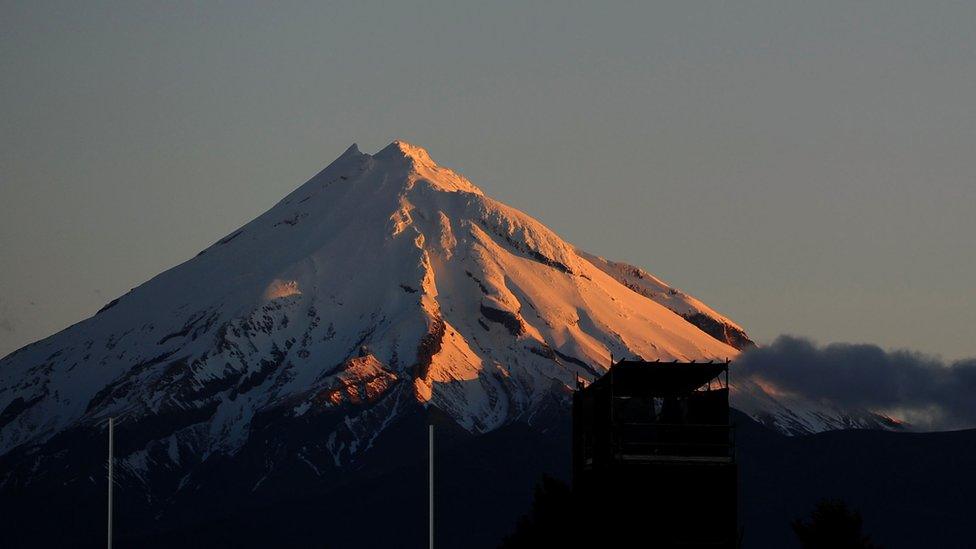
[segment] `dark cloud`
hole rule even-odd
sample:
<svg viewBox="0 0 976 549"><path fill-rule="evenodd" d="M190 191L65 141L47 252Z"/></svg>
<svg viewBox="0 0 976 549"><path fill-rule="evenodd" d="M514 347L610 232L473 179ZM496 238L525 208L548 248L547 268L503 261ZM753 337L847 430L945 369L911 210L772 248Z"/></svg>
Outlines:
<svg viewBox="0 0 976 549"><path fill-rule="evenodd" d="M807 339L790 336L781 336L769 346L752 349L740 356L735 367L739 375L758 376L781 389L810 398L829 400L841 406L893 411L919 428L930 429L950 429L976 426L976 358L960 360L948 364L939 358L912 351L886 351L875 345L839 343L820 346Z"/></svg>

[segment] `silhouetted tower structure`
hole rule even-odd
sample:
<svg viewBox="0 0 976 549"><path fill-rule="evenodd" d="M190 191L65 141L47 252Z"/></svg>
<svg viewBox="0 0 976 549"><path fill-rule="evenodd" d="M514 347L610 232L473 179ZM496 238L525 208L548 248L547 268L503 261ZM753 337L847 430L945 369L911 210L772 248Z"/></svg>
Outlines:
<svg viewBox="0 0 976 549"><path fill-rule="evenodd" d="M728 363L669 363L623 360L612 365L607 373L587 386L578 381L573 400L573 482L587 528L606 528L605 540L626 539L629 547L738 547L737 504L737 466L735 461L734 432L729 416Z"/></svg>

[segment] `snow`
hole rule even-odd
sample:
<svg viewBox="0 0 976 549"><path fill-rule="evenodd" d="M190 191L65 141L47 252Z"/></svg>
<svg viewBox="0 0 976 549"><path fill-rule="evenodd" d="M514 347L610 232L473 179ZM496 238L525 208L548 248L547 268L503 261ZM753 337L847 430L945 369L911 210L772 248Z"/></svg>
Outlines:
<svg viewBox="0 0 976 549"><path fill-rule="evenodd" d="M625 263L612 261L580 251L580 255L602 270L646 296L682 316L697 313L703 313L733 327L742 328L726 317L713 310L697 299L682 292L642 269Z"/></svg>
<svg viewBox="0 0 976 549"><path fill-rule="evenodd" d="M285 280L275 279L269 284L264 293L264 300L270 300L301 294L297 281L291 280Z"/></svg>
<svg viewBox="0 0 976 549"><path fill-rule="evenodd" d="M210 432L198 454L232 453L249 439L251 418L279 407L293 416L333 412L341 402L349 414L326 438L336 464L368 446L409 399L444 410L468 430L484 433L508 422L532 418L549 394L572 387L577 376L591 379L605 370L612 356L670 360L726 360L740 352L684 318L695 313L741 331L732 321L641 270L584 253L523 212L493 200L460 174L438 165L423 148L397 140L373 156L353 147L262 215L218 241L193 258L143 283L92 317L0 360L0 410L14 410L0 427L0 455L21 444L37 444L72 426L100 426L106 417L126 412L131 419L191 409L212 410L202 426ZM754 413L782 408L777 400L752 384ZM190 448L169 446L174 461Z"/></svg>

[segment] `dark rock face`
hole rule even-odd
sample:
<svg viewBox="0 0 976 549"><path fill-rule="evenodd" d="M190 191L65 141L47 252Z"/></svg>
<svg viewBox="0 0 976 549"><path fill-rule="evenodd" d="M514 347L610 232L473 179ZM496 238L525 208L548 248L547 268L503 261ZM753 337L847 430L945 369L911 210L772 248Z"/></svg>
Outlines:
<svg viewBox="0 0 976 549"><path fill-rule="evenodd" d="M18 397L11 401L0 413L0 427L4 426L15 419L18 415L40 401L45 395L43 395L26 401L23 397Z"/></svg>
<svg viewBox="0 0 976 549"><path fill-rule="evenodd" d="M480 309L483 316L488 320L492 322L502 324L513 336L517 337L524 333L525 329L520 318L514 313L497 309L483 305L482 304Z"/></svg>
<svg viewBox="0 0 976 549"><path fill-rule="evenodd" d="M429 329L428 333L423 336L418 346L416 362L413 368L414 375L421 379L427 377L433 358L440 350L443 342L443 338L446 331L446 325L441 318L436 318Z"/></svg>
<svg viewBox="0 0 976 549"><path fill-rule="evenodd" d="M694 313L696 314L684 315L685 319L703 331L716 339L725 343L738 350L743 350L755 346L755 344L742 330L719 321L701 313Z"/></svg>

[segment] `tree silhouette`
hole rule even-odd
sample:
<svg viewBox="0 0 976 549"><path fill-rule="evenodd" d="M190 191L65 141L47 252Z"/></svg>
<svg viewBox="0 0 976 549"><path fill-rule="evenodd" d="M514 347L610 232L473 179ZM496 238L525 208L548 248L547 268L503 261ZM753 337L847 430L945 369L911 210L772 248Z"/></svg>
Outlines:
<svg viewBox="0 0 976 549"><path fill-rule="evenodd" d="M791 525L803 549L881 549L870 541L869 537L862 533L862 518L859 513L848 508L845 503L839 500L822 500L816 506L812 513L809 522L798 518Z"/></svg>
<svg viewBox="0 0 976 549"><path fill-rule="evenodd" d="M548 547L576 547L572 544L575 529L573 525L574 517L574 500L572 491L567 484L546 475L536 486L531 511L519 519L514 533L507 537L501 547L505 549Z"/></svg>

